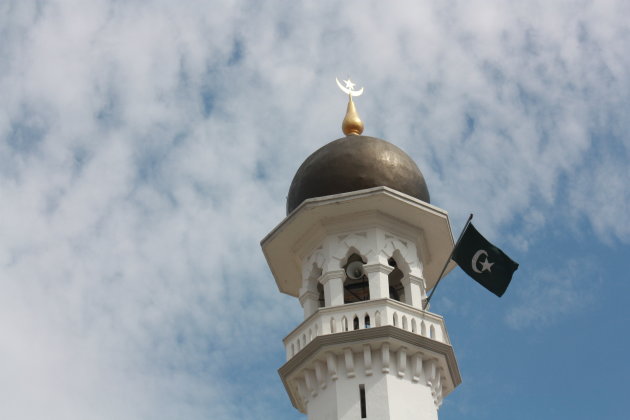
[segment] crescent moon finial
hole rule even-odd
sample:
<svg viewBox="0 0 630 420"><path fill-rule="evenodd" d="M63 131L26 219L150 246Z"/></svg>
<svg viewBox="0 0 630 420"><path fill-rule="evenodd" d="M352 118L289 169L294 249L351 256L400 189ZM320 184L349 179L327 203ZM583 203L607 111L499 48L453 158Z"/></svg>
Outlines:
<svg viewBox="0 0 630 420"><path fill-rule="evenodd" d="M362 86L362 88L358 90L353 90L356 85L356 84L352 82L350 78L344 81L345 86L341 84L341 83L338 78L336 78L336 82L339 88L345 93L351 96L359 96L363 94L364 89Z"/></svg>
<svg viewBox="0 0 630 420"><path fill-rule="evenodd" d="M353 135L359 135L363 133L364 125L359 116L356 110L356 108L352 99L353 96L360 96L364 90L363 86L360 90L354 90L355 85L350 78L344 81L345 86L341 84L338 78L336 78L336 83L341 90L349 96L349 100L346 113L342 123L342 131L346 136Z"/></svg>

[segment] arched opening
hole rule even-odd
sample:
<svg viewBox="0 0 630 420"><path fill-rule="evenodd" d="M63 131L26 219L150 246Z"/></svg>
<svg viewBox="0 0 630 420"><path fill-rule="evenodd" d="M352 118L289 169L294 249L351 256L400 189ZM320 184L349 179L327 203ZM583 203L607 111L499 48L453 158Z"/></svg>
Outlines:
<svg viewBox="0 0 630 420"><path fill-rule="evenodd" d="M342 329L344 332L348 331L348 321L346 317L344 316L342 319L341 324L342 322Z"/></svg>
<svg viewBox="0 0 630 420"><path fill-rule="evenodd" d="M366 328L370 328L371 326L370 322L370 318L368 314L366 314L364 318L365 329Z"/></svg>
<svg viewBox="0 0 630 420"><path fill-rule="evenodd" d="M353 328L354 330L358 330L359 328L359 320L358 316L355 315L354 319L353 320Z"/></svg>
<svg viewBox="0 0 630 420"><path fill-rule="evenodd" d="M375 316L375 321L376 327L380 327L381 325L381 316L380 311L376 311Z"/></svg>
<svg viewBox="0 0 630 420"><path fill-rule="evenodd" d="M325 306L325 301L324 288L322 284L318 282L317 285L317 289L319 306L320 308Z"/></svg>
<svg viewBox="0 0 630 420"><path fill-rule="evenodd" d="M398 266L396 261L393 257L388 259L388 264L395 268L388 274L389 292L389 296L390 298L400 302L404 302L404 287L401 281L404 275L402 271Z"/></svg>
<svg viewBox="0 0 630 420"><path fill-rule="evenodd" d="M404 314L402 317L402 327L404 330L408 330L408 323L407 318Z"/></svg>
<svg viewBox="0 0 630 420"><path fill-rule="evenodd" d="M324 287L319 281L322 275L322 268L313 263L310 269L308 276L304 280L302 285L305 292L307 292L307 299L303 301L301 300L302 305L305 311L305 316L309 316L316 312L320 308L325 306Z"/></svg>
<svg viewBox="0 0 630 420"><path fill-rule="evenodd" d="M370 299L368 278L362 270L356 270L348 276L348 266L355 262L359 262L363 264L367 263L357 254L352 254L343 268L346 273L346 277L344 281L344 304L365 301Z"/></svg>
<svg viewBox="0 0 630 420"><path fill-rule="evenodd" d="M393 326L398 326L398 317L397 313L394 313L393 318Z"/></svg>
<svg viewBox="0 0 630 420"><path fill-rule="evenodd" d="M412 333L417 333L417 324L415 319L412 319L411 324L411 329Z"/></svg>
<svg viewBox="0 0 630 420"><path fill-rule="evenodd" d="M432 324L430 327L430 331L429 336L431 339L435 339L436 338L435 335L436 335L435 332L435 328Z"/></svg>
<svg viewBox="0 0 630 420"><path fill-rule="evenodd" d="M331 333L336 333L336 322L335 318L331 318L330 323L330 327Z"/></svg>

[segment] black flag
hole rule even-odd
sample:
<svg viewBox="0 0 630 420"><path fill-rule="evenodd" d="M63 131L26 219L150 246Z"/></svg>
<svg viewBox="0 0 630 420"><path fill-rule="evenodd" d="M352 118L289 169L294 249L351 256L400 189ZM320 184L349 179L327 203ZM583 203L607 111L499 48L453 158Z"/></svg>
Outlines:
<svg viewBox="0 0 630 420"><path fill-rule="evenodd" d="M486 240L475 228L470 222L453 252L452 259L471 277L487 289L501 298L507 288L512 278L513 273L518 268L518 264L512 260L502 251Z"/></svg>

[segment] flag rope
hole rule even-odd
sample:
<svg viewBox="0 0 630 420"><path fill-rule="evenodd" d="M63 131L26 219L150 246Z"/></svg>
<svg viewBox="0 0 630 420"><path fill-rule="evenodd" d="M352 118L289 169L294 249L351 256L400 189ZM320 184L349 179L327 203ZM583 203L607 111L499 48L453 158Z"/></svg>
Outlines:
<svg viewBox="0 0 630 420"><path fill-rule="evenodd" d="M465 232L473 217L473 214L471 213L462 230L457 241L456 242L448 258L445 263L436 283L428 297L422 309L422 310L426 310L433 295L438 286L447 267L452 258L453 255Z"/></svg>

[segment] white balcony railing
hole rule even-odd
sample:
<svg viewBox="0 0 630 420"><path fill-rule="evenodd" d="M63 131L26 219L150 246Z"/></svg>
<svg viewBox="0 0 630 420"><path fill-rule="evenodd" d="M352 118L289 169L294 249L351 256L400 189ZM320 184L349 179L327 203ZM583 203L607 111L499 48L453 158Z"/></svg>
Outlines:
<svg viewBox="0 0 630 420"><path fill-rule="evenodd" d="M317 336L388 325L394 326L431 339L445 343L450 344L442 316L418 309L391 299L378 299L330 307L321 308L302 323L283 340L285 347L288 361Z"/></svg>

